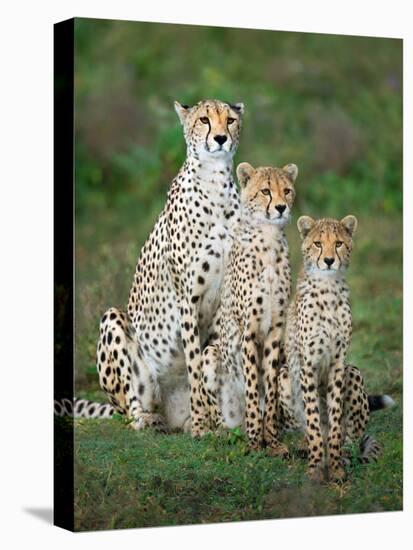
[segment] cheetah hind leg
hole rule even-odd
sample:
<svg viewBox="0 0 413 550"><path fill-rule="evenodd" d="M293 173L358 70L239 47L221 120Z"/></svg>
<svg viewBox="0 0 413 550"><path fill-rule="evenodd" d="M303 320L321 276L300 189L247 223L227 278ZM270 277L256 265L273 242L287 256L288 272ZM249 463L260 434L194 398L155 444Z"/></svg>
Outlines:
<svg viewBox="0 0 413 550"><path fill-rule="evenodd" d="M355 459L353 458L353 454L350 449L343 449L342 460L342 464L347 468L351 466L353 460L355 460L360 464L368 464L377 461L382 452L382 447L379 442L370 435L366 434L359 440L359 456Z"/></svg>
<svg viewBox="0 0 413 550"><path fill-rule="evenodd" d="M155 411L159 400L157 386L149 369L139 355L138 350L139 345L137 335L128 315L119 309L112 307L103 315L100 326L100 335L97 351L97 365L101 387L118 413L126 418L130 427L138 431L145 428L152 428L164 433L168 431L164 418Z"/></svg>
<svg viewBox="0 0 413 550"><path fill-rule="evenodd" d="M359 445L360 449L360 453L359 462L365 464L377 461L377 460L382 452L382 447L374 438L367 434L365 434L361 440Z"/></svg>
<svg viewBox="0 0 413 550"><path fill-rule="evenodd" d="M365 433L369 418L370 409L369 402L369 398L365 390L364 382L362 374L356 366L348 364L346 366L346 384L345 407L345 429L347 439L351 442L359 442L359 448L360 454L357 460L360 464L365 464L376 461L382 452L382 447L374 438ZM344 464L351 465L352 454L343 457Z"/></svg>

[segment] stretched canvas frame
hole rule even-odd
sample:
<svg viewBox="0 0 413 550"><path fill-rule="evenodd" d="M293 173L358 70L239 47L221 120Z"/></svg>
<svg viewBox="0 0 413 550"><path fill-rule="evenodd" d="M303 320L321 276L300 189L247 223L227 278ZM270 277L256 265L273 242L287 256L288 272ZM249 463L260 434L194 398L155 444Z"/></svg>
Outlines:
<svg viewBox="0 0 413 550"><path fill-rule="evenodd" d="M76 207L76 188L78 175L75 171L76 162L75 147L76 125L80 122L75 117L76 110L75 106L76 90L75 73L77 57L79 53L76 48L76 24L82 20L72 19L54 25L54 68L55 74L54 107L54 232L55 322L55 355L54 388L55 399L67 398L71 403L77 392L75 376L75 350L77 334L75 328L76 307L75 264ZM54 432L55 444L54 482L55 524L70 530L105 528L93 523L78 525L75 520L76 477L75 472L75 443L78 421L70 417L64 421L55 418ZM315 500L315 513L300 504L311 493L307 485L302 484L302 490L289 490L289 479L282 482L277 490L268 493L265 500L267 508L261 515L251 515L240 513L201 516L196 514L196 521L186 517L181 523L205 522L280 517L292 517L336 512L333 504L324 511ZM387 451L386 460L393 460L395 465L394 484L390 486L391 504L386 503L387 480L383 482L383 494L376 495L378 504L365 506L359 502L353 509L345 508L348 512L397 510L402 508L401 414L392 412L390 416L386 416L383 425L387 449L391 448L392 455ZM388 368L394 375L390 374L384 379L389 388L377 388L377 391L396 392L396 403L399 407L402 394L401 365L396 364L396 360L401 360L401 320L397 316L401 309L401 274L392 284L390 276L384 275L382 281L387 285L395 284L394 300L382 304L383 310L374 309L356 310L355 316L360 325L370 322L368 316L388 311L398 321L394 336L396 340L388 360ZM359 139L351 124L345 128L347 121L342 119L342 112L334 111L334 106L330 111L333 128L329 127L329 122L325 120L322 127L318 129L319 133L340 131L340 123L344 126L343 134L350 132L336 149L348 147L349 159L358 158L352 147L353 142L358 147L365 147L365 153L369 160L358 172L360 179L360 202L370 201L369 183L363 181L369 177L362 170L369 170L372 160L369 155L368 146ZM401 178L390 190L378 188L380 204L377 208L373 225L365 224L365 231L375 232L378 215L383 212L383 218L401 215ZM337 174L343 169L343 178L327 173L324 164L319 168L326 190L337 189L351 171L347 166L342 167L329 150L329 159L332 163L336 162ZM398 234L393 236L377 254L384 258L385 269L389 269L385 255L390 255L394 260L395 269L401 269L401 238ZM323 191L316 187L317 206L309 200L310 191L301 188L298 182L297 192L302 208L311 206L322 212L320 205L323 200L329 201ZM385 85L401 100L400 80L401 60L396 55L397 70L386 75ZM320 86L319 95L330 94L323 86L325 83L311 72L298 77L309 82L307 89L303 83L303 98L307 94L313 94L312 86ZM241 445L242 434L234 430L226 441L227 449L226 458L220 457L224 461L233 459L231 453ZM254 104L255 112L247 110L246 127L253 128L257 111L261 109L265 110L266 97L259 97ZM254 158L238 157L239 161L249 161L264 164L295 161L295 158L281 159L264 157L258 152ZM170 524L163 520L159 511L159 522L155 511L154 516L134 525L129 522L116 524L115 527L126 527ZM174 139L167 135L164 140L171 145L172 152L170 159L165 164L175 166L175 158L180 155L183 161L183 137L182 141L182 151L177 153ZM271 516L271 498L284 503L285 515ZM401 109L395 99L394 106L395 129L400 121L396 135L401 142ZM217 81L214 89L219 89L219 73L207 67L210 72L206 80ZM205 455L208 460L209 452L213 453L219 443L212 438L208 444L212 450L205 449ZM164 481L155 474L152 490L156 491L156 485L167 485L171 480ZM179 26L187 39L189 32L195 32L196 27ZM395 154L385 169L398 169ZM217 41L223 40L223 29L215 29ZM160 117L167 104L164 97L160 101L163 107L159 109ZM257 31L268 37L278 31ZM287 78L280 70L279 87L283 88L282 78ZM272 132L269 124L261 126L267 133ZM163 183L167 187L174 174L168 174L169 180ZM227 98L232 101L241 101L244 97ZM168 27L168 25L146 23L151 26ZM284 115L293 118L294 110ZM186 97L176 97L175 99L185 102ZM274 127L279 130L278 122L274 118ZM97 320L104 311L96 311ZM360 274L363 270L359 264L356 268ZM358 479L364 479L364 474L362 470ZM129 263L131 276L134 266ZM304 179L306 172L305 165L302 170ZM128 155L122 157L123 166ZM291 142L290 153L295 153ZM140 250L135 247L135 258ZM233 90L237 87L233 84L228 88ZM141 235L138 239L143 240L147 235ZM364 245L368 251L368 242L364 241ZM321 500L322 493L315 492ZM241 154L246 155L249 151L243 150ZM371 346L370 342L366 340L366 347ZM229 482L223 480L222 487ZM275 141L279 146L281 138ZM172 110L172 100L168 106ZM356 328L354 338L358 338ZM297 64L298 75L301 69ZM96 388L99 380L96 375ZM400 167L402 161L400 148ZM258 486L261 491L264 484ZM249 485L246 493L252 489ZM123 24L118 21L118 28ZM380 151L385 156L387 151ZM387 287L381 286L382 292ZM364 101L369 105L367 97ZM317 110L315 116L321 114ZM249 137L249 145L253 141ZM106 298L110 304L110 296ZM317 144L324 143L321 139ZM343 215L349 213L343 210ZM314 122L309 120L310 126ZM364 358L359 354L357 358ZM167 155L163 149L162 154ZM102 25L108 24L102 21Z"/></svg>

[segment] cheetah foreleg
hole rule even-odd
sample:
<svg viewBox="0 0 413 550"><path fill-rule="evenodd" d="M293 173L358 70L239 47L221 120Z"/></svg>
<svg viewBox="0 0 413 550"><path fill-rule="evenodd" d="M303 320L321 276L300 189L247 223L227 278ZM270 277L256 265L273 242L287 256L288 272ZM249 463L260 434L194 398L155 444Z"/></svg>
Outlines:
<svg viewBox="0 0 413 550"><path fill-rule="evenodd" d="M262 448L263 442L263 427L262 418L259 406L258 363L258 355L257 344L255 340L255 334L251 332L246 332L242 348L242 361L245 383L245 423L246 431L249 442L249 446L251 450L258 450Z"/></svg>
<svg viewBox="0 0 413 550"><path fill-rule="evenodd" d="M181 305L181 325L182 341L190 386L191 429L191 433L193 437L199 437L208 432L208 418L205 405L201 391L202 383L200 339L198 324L198 317L196 308L190 305L184 301ZM192 302L196 298L200 298L193 295Z"/></svg>
<svg viewBox="0 0 413 550"><path fill-rule="evenodd" d="M224 425L224 421L219 403L219 381L218 379L221 362L219 350L216 345L209 345L204 349L202 356L202 393L206 400L211 429L216 430L222 429Z"/></svg>
<svg viewBox="0 0 413 550"><path fill-rule="evenodd" d="M343 480L345 473L342 462L342 456L343 434L342 425L345 367L344 362L341 357L330 367L328 377L327 400L328 422L328 435L327 439L328 457L328 471L330 480Z"/></svg>
<svg viewBox="0 0 413 550"><path fill-rule="evenodd" d="M323 438L321 427L320 412L320 402L317 385L317 370L309 360L304 366L303 364L300 370L300 378L302 393L306 422L306 436L308 447L308 474L311 479L320 483L323 479L324 458L325 454Z"/></svg>
<svg viewBox="0 0 413 550"><path fill-rule="evenodd" d="M265 393L264 400L263 429L263 437L265 445L270 449L271 454L284 456L289 454L287 447L279 442L279 435L277 413L278 404L277 403L277 370L279 366L280 346L282 335L282 328L277 328L270 331L264 343L263 361L262 362L264 374L264 389Z"/></svg>

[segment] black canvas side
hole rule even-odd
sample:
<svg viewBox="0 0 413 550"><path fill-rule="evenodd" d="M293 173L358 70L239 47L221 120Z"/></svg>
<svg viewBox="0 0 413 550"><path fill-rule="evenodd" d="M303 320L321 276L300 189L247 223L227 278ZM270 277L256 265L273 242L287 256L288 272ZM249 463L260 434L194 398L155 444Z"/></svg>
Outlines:
<svg viewBox="0 0 413 550"><path fill-rule="evenodd" d="M54 25L54 340L54 399L66 398L73 399L74 391L74 314L73 310L74 296L73 264L74 260L73 234L74 137L74 18ZM54 416L54 525L74 531L74 444L73 419Z"/></svg>

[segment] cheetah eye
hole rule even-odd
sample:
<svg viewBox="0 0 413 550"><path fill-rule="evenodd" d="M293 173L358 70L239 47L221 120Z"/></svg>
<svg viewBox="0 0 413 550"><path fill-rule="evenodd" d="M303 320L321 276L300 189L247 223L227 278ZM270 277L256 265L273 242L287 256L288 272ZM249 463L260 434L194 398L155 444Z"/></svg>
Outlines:
<svg viewBox="0 0 413 550"><path fill-rule="evenodd" d="M234 123L235 122L235 118L229 117L227 119L227 124L230 125Z"/></svg>
<svg viewBox="0 0 413 550"><path fill-rule="evenodd" d="M322 246L320 241L314 241L314 245L318 248L321 248Z"/></svg>
<svg viewBox="0 0 413 550"><path fill-rule="evenodd" d="M270 195L270 193L269 189L265 188L266 189L262 189L261 192L263 195L268 196Z"/></svg>
<svg viewBox="0 0 413 550"><path fill-rule="evenodd" d="M343 242L341 241L336 241L336 247L339 248L343 245Z"/></svg>
<svg viewBox="0 0 413 550"><path fill-rule="evenodd" d="M209 118L207 117L201 117L199 120L204 124L209 124Z"/></svg>
<svg viewBox="0 0 413 550"><path fill-rule="evenodd" d="M287 195L291 193L291 189L288 188L284 190L284 194Z"/></svg>

